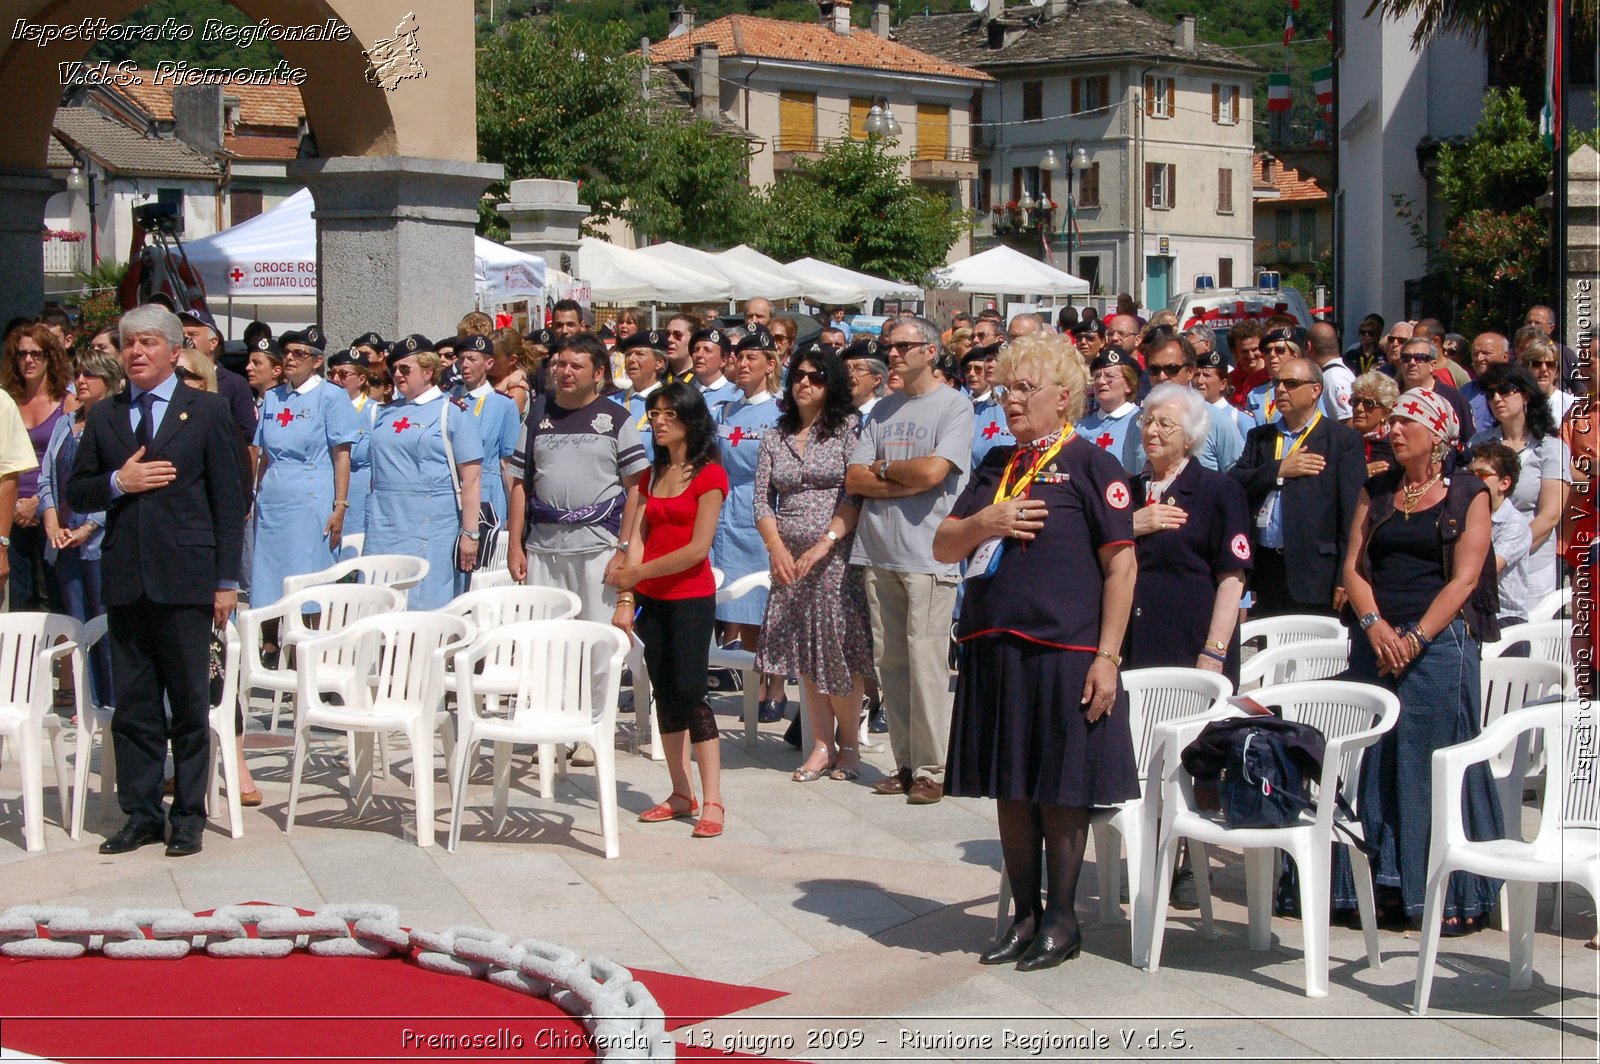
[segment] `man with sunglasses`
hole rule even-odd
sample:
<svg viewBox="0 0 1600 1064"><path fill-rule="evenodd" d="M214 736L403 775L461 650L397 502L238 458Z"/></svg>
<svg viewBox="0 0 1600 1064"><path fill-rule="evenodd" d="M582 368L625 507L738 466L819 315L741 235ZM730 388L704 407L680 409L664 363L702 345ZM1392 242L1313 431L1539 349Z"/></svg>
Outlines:
<svg viewBox="0 0 1600 1064"><path fill-rule="evenodd" d="M948 651L959 569L933 559L933 537L965 483L971 459L973 416L970 402L956 390L942 386L931 372L940 349L938 328L923 318L892 322L885 336L890 368L902 379L902 389L882 400L867 417L846 473L846 491L863 498L850 564L864 566L875 656L897 771L873 786L877 794L904 796L910 805L936 804L942 797L950 723Z"/></svg>
<svg viewBox="0 0 1600 1064"><path fill-rule="evenodd" d="M1187 337L1172 337L1158 341L1146 350L1146 368L1152 388L1168 381L1193 388L1198 355ZM1213 416L1205 440L1194 456L1201 466L1225 473L1236 464L1243 450L1243 439L1229 418Z"/></svg>
<svg viewBox="0 0 1600 1064"><path fill-rule="evenodd" d="M1361 434L1324 415L1321 409L1323 386L1320 372L1311 360L1289 357L1274 369L1275 419L1252 430L1231 475L1244 487L1253 517L1251 532L1255 548L1251 591L1256 595L1252 615L1264 617L1295 613L1330 614L1339 611L1346 600L1341 578L1348 535L1357 500L1367 474Z"/></svg>
<svg viewBox="0 0 1600 1064"><path fill-rule="evenodd" d="M1474 419L1469 403L1459 390L1438 380L1435 371L1439 361L1439 351L1433 340L1426 338L1408 339L1402 346L1400 357L1400 388L1402 392L1415 388L1426 388L1434 391L1453 407L1460 422L1462 440L1469 439L1476 431Z"/></svg>

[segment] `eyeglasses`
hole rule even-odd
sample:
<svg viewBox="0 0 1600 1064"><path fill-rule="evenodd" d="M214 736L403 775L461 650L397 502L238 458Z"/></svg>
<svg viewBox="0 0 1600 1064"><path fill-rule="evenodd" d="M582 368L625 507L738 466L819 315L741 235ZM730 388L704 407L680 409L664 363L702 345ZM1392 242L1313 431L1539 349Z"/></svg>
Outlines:
<svg viewBox="0 0 1600 1064"><path fill-rule="evenodd" d="M1373 329L1358 329L1358 335L1368 337L1377 336L1377 330Z"/></svg>
<svg viewBox="0 0 1600 1064"><path fill-rule="evenodd" d="M1050 386L1049 384L1037 384L1026 381L1014 381L1004 385L1008 397L1014 395L1026 400Z"/></svg>
<svg viewBox="0 0 1600 1064"><path fill-rule="evenodd" d="M826 374L819 370L808 370L804 371L797 371L794 376L797 383L802 380L819 387L824 386L826 382Z"/></svg>
<svg viewBox="0 0 1600 1064"><path fill-rule="evenodd" d="M37 349L17 349L16 354L17 360L44 360L48 357L45 351Z"/></svg>
<svg viewBox="0 0 1600 1064"><path fill-rule="evenodd" d="M679 416L676 410L664 408L656 408L647 411L646 414L647 419L653 422L658 421L667 422L671 422L679 420Z"/></svg>
<svg viewBox="0 0 1600 1064"><path fill-rule="evenodd" d="M1476 476L1485 481L1492 481L1501 479L1501 475L1491 468L1469 468L1468 472Z"/></svg>
<svg viewBox="0 0 1600 1064"><path fill-rule="evenodd" d="M885 346L889 349L903 355L911 350L922 347L931 346L925 342L919 341L904 341L886 344Z"/></svg>
<svg viewBox="0 0 1600 1064"><path fill-rule="evenodd" d="M1371 410L1385 409L1384 404L1380 403L1378 400L1366 397L1354 397L1351 401L1352 409Z"/></svg>
<svg viewBox="0 0 1600 1064"><path fill-rule="evenodd" d="M387 377L374 377L371 382L373 387L381 389L393 387L393 382L391 378Z"/></svg>
<svg viewBox="0 0 1600 1064"><path fill-rule="evenodd" d="M175 376L181 381L186 383L191 382L202 382L204 377L179 365L175 370Z"/></svg>
<svg viewBox="0 0 1600 1064"><path fill-rule="evenodd" d="M1536 370L1540 368L1553 369L1559 364L1556 360L1549 360L1542 359L1538 360L1525 360L1524 365L1531 370Z"/></svg>
<svg viewBox="0 0 1600 1064"><path fill-rule="evenodd" d="M1310 385L1316 382L1304 379L1286 378L1278 378L1273 381L1273 387L1293 391L1301 387Z"/></svg>
<svg viewBox="0 0 1600 1064"><path fill-rule="evenodd" d="M421 367L415 366L396 365L393 369L394 376L399 377L403 377L422 373Z"/></svg>
<svg viewBox="0 0 1600 1064"><path fill-rule="evenodd" d="M1436 359L1430 354L1418 354L1401 355L1401 361L1404 363L1416 364L1425 363L1431 363Z"/></svg>
<svg viewBox="0 0 1600 1064"><path fill-rule="evenodd" d="M1151 363L1147 365L1148 374L1152 379L1160 377L1176 377L1186 368L1184 363L1168 364L1157 364Z"/></svg>
<svg viewBox="0 0 1600 1064"><path fill-rule="evenodd" d="M1143 427L1163 436L1182 429L1182 425L1178 422L1168 418L1157 418L1143 422Z"/></svg>
<svg viewBox="0 0 1600 1064"><path fill-rule="evenodd" d="M1283 354L1292 353L1294 349L1289 345L1281 343L1274 343L1259 349L1265 353L1272 354L1274 353Z"/></svg>

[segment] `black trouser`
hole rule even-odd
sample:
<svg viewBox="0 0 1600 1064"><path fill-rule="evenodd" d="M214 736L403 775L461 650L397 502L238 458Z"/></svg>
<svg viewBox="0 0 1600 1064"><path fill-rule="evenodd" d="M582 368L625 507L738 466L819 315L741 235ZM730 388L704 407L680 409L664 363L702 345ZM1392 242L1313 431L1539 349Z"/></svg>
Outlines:
<svg viewBox="0 0 1600 1064"><path fill-rule="evenodd" d="M1255 550L1254 567L1250 577L1250 589L1256 599L1248 612L1253 619L1292 614L1336 615L1332 607L1332 587L1324 601L1309 603L1297 601L1291 597L1283 552L1278 549L1258 546Z"/></svg>
<svg viewBox="0 0 1600 1064"><path fill-rule="evenodd" d="M110 607L108 619L117 710L112 719L112 737L116 747L118 803L134 828L160 833L168 819L175 826L205 826L209 756L209 649L213 606L156 604L143 599L134 605ZM166 749L170 741L175 765L174 800L169 814L163 807L163 780Z"/></svg>
<svg viewBox="0 0 1600 1064"><path fill-rule="evenodd" d="M687 730L692 743L717 740L720 734L706 700L709 651L715 623L715 596L672 600L655 599L637 593L639 612L635 629L644 646L644 655L658 714L660 730L664 735Z"/></svg>

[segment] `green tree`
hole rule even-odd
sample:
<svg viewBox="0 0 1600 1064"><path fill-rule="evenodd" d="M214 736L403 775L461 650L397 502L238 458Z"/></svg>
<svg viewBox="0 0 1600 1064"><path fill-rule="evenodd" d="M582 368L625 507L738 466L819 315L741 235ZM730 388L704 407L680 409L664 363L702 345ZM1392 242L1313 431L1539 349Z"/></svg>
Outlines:
<svg viewBox="0 0 1600 1064"><path fill-rule="evenodd" d="M143 68L153 68L161 61L188 62L195 67L270 69L283 58L276 44L259 40L246 49L226 41L203 41L200 32L208 20L215 19L229 25L247 25L256 21L226 0L154 0L123 21L130 25L158 25L171 18L183 25L194 27L195 31L189 41L110 41L97 43L87 55L90 61L133 61Z"/></svg>
<svg viewBox="0 0 1600 1064"><path fill-rule="evenodd" d="M668 240L694 247L724 249L751 240L760 224L760 202L748 187L748 154L746 141L716 133L708 123L688 120L669 114L659 116L649 139L649 167L628 185L626 202L620 213L641 237Z"/></svg>
<svg viewBox="0 0 1600 1064"><path fill-rule="evenodd" d="M799 162L796 174L782 178L764 197L765 226L756 246L783 261L810 256L869 273L907 281L918 281L945 262L947 251L971 225L971 216L949 197L919 187L900 173L902 158L890 154L891 141L875 138L863 141L844 141L828 146L818 160Z"/></svg>

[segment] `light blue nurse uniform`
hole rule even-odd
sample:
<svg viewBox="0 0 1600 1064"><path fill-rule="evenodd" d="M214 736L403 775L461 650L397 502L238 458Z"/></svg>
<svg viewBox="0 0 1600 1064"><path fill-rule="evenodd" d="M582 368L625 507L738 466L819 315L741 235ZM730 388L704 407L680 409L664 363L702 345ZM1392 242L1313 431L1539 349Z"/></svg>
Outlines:
<svg viewBox="0 0 1600 1064"><path fill-rule="evenodd" d="M326 569L338 560L324 532L334 504L333 447L354 444L358 436L358 419L345 391L314 376L300 390L283 383L265 395L254 441L268 465L254 502L255 540L251 575L250 599L252 607L268 606L282 597L283 578Z"/></svg>
<svg viewBox="0 0 1600 1064"><path fill-rule="evenodd" d="M660 386L656 385L643 394L630 389L627 394L625 404L638 431L647 461L654 461L653 432L647 414L648 402Z"/></svg>
<svg viewBox="0 0 1600 1064"><path fill-rule="evenodd" d="M448 401L437 389L432 389L419 400L401 400L380 408L373 428L369 450L373 480L367 506L365 554L406 554L427 559L430 569L423 581L409 592L408 606L415 611L440 608L466 589L469 574L458 572L457 551L463 526L445 453L441 416L447 421L454 457L458 465L483 461L483 447L477 420Z"/></svg>
<svg viewBox="0 0 1600 1064"><path fill-rule="evenodd" d="M486 383L478 390L466 393L463 398L467 410L477 419L484 452L482 471L482 500L490 503L503 526L508 522L509 502L506 494L502 463L514 453L521 426L521 416L514 400L494 390L492 386Z"/></svg>
<svg viewBox="0 0 1600 1064"><path fill-rule="evenodd" d="M731 486L721 512L712 549L712 563L723 572L724 586L749 574L768 570L770 561L754 521L754 483L762 435L775 429L780 413L776 399L768 392L754 404L737 392L738 397L722 405L716 413L720 459ZM767 591L758 590L716 608L716 618L726 623L760 625L764 620Z"/></svg>
<svg viewBox="0 0 1600 1064"><path fill-rule="evenodd" d="M348 495L349 503L343 529L345 536L363 534L365 530L366 502L370 491L371 475L369 448L371 431L380 404L376 398L364 393L352 400L352 405L357 417L358 436L351 449L351 468Z"/></svg>

